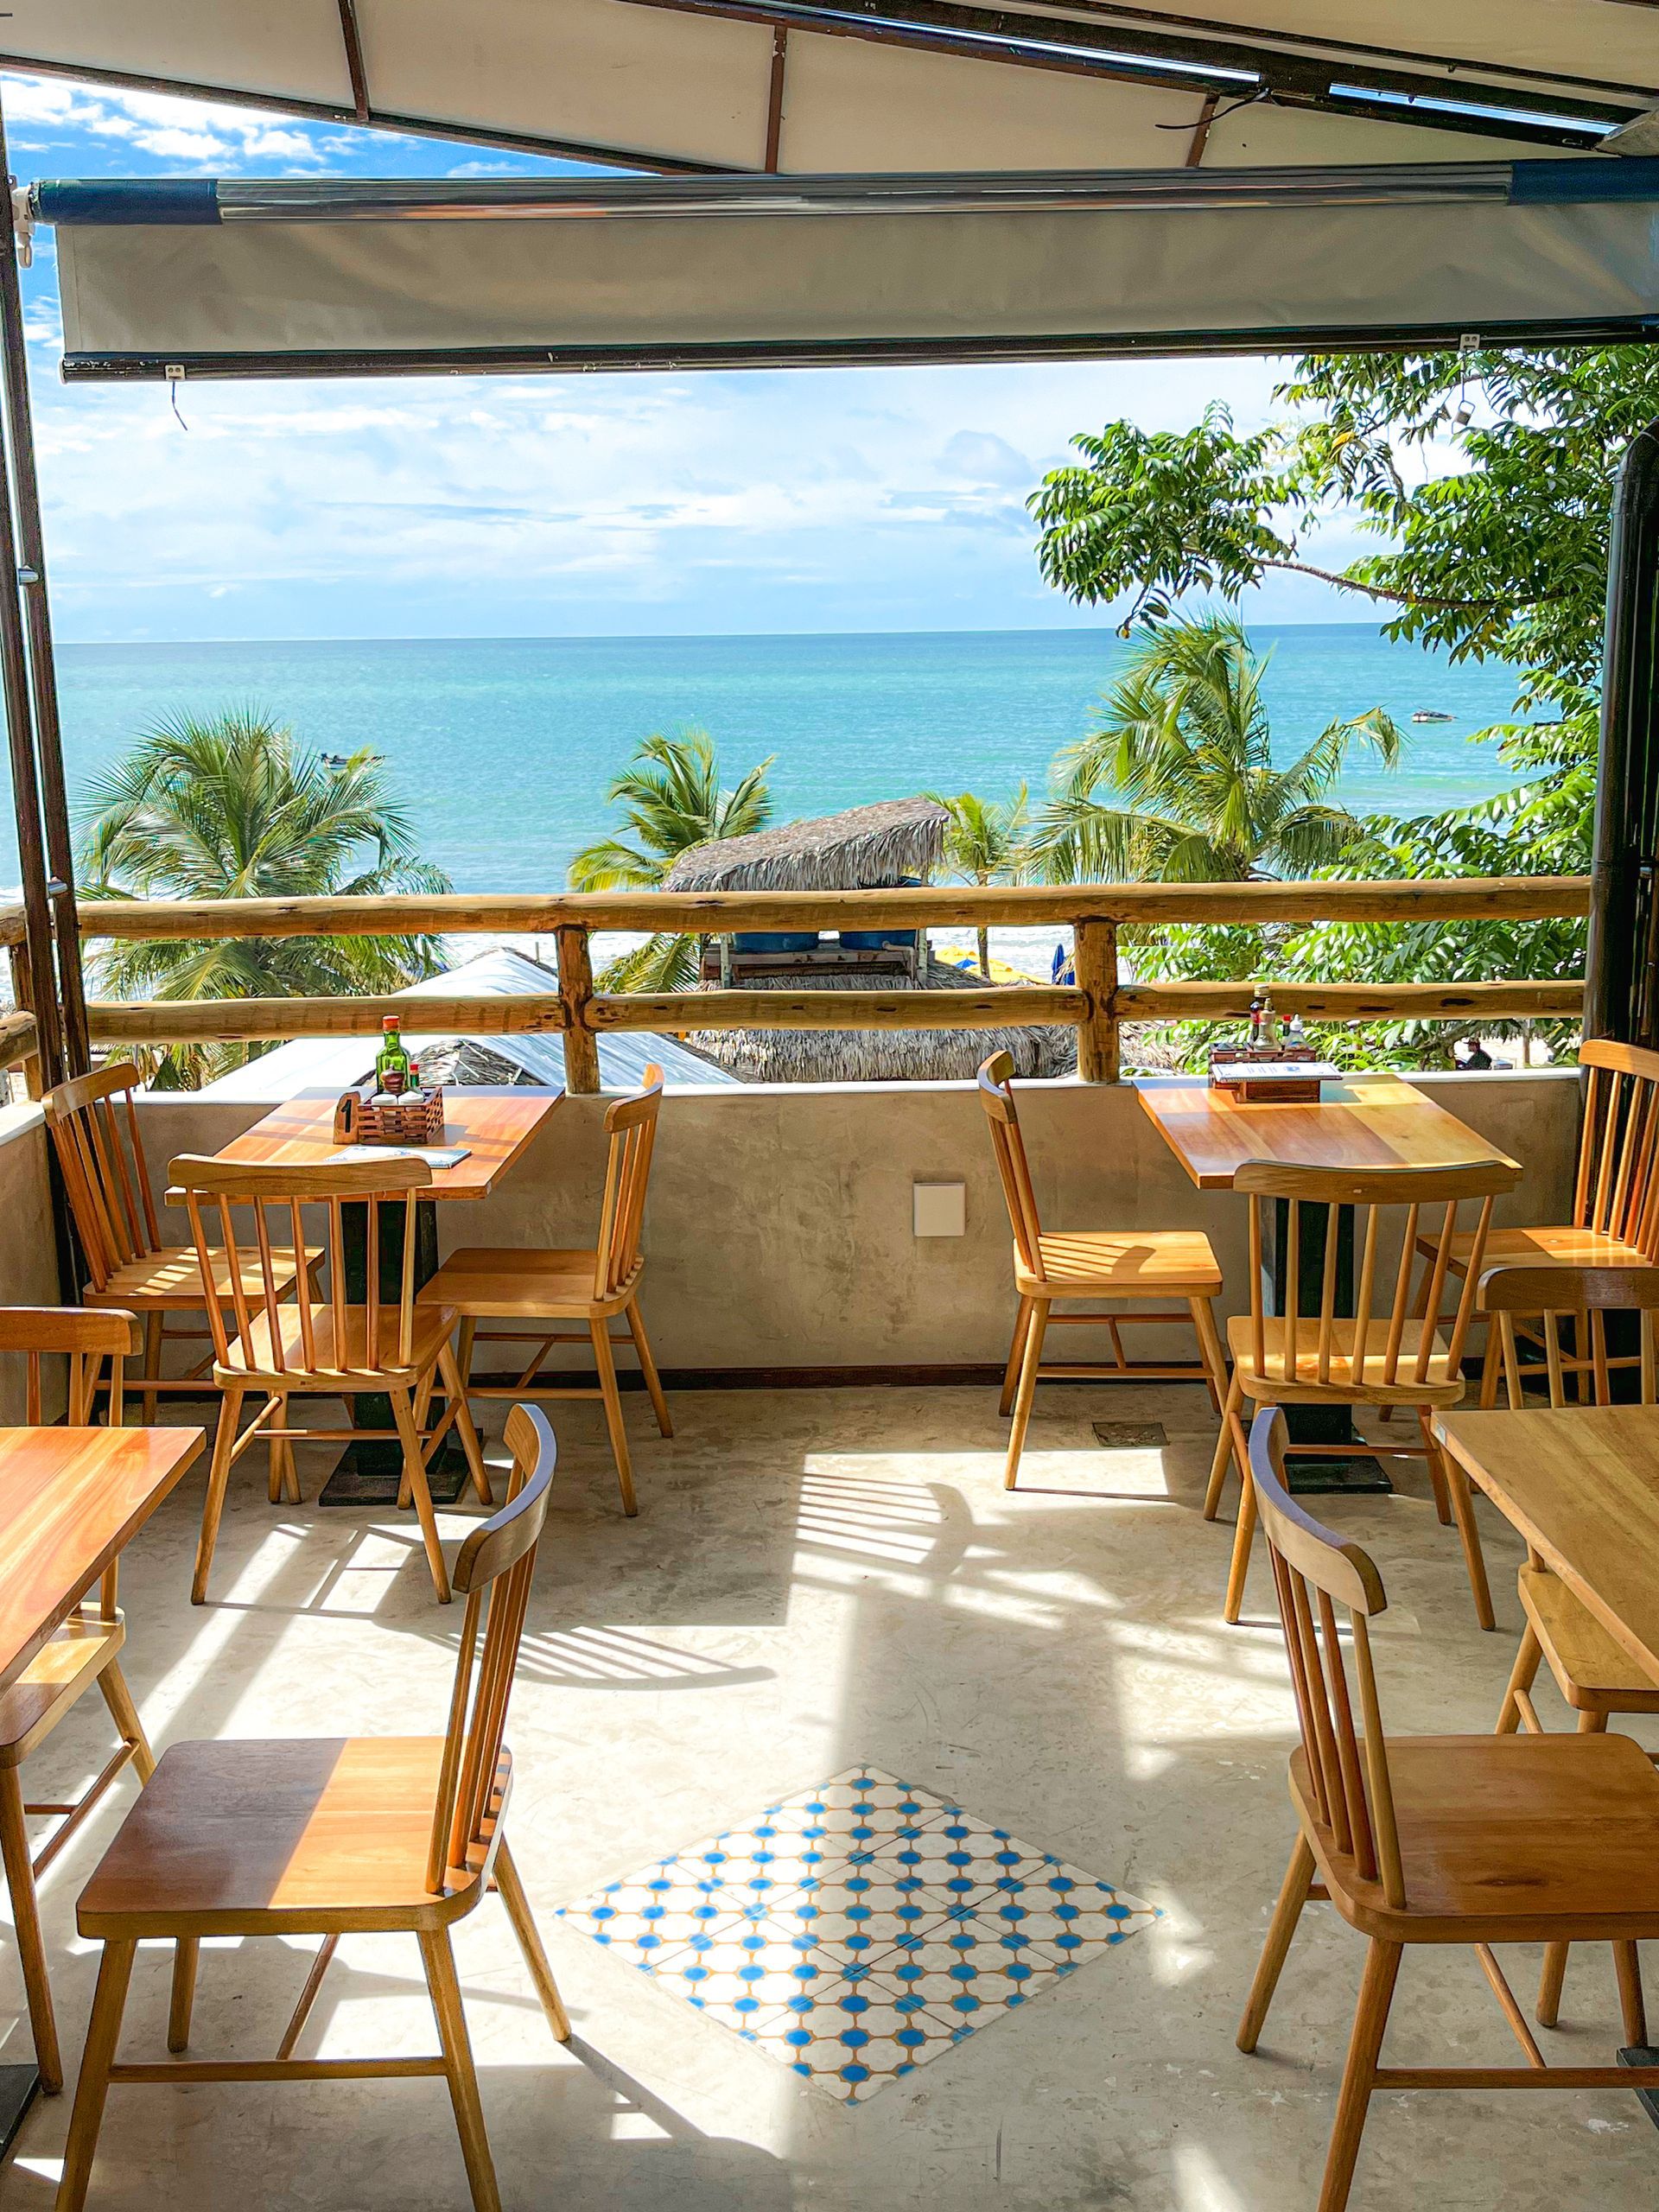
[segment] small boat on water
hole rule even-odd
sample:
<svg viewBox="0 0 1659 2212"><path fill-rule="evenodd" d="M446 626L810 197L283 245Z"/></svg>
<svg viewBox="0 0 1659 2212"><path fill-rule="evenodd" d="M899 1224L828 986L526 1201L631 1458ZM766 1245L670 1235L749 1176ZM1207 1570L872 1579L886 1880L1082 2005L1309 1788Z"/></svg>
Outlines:
<svg viewBox="0 0 1659 2212"><path fill-rule="evenodd" d="M1451 713L1442 710L1421 709L1414 712L1411 717L1412 721L1416 724L1444 723L1452 721L1454 718Z"/></svg>

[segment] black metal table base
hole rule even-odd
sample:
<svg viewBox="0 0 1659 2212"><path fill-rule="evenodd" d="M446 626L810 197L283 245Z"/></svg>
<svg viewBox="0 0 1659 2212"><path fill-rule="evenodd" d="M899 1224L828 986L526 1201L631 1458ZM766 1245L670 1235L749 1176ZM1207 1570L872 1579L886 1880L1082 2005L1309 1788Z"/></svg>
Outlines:
<svg viewBox="0 0 1659 2212"><path fill-rule="evenodd" d="M1625 2067L1643 2068L1659 2066L1659 2047L1647 2045L1620 2048L1617 2054L1618 2063ZM1652 2122L1659 2127L1659 2093L1646 2089L1638 2089L1635 2094Z"/></svg>
<svg viewBox="0 0 1659 2212"><path fill-rule="evenodd" d="M319 1505L348 1510L396 1505L404 1471L403 1451L397 1442L372 1438L348 1446L320 1494ZM381 1204L378 1230L378 1291L382 1305L397 1306L401 1295L405 1211L402 1200ZM353 1305L367 1301L367 1205L353 1203L341 1209L346 1297ZM448 1440L427 1471L434 1503L451 1504L458 1498L468 1478L467 1463L457 1441ZM424 1199L416 1204L415 1278L416 1290L436 1274L439 1263L435 1203ZM381 1394L368 1394L352 1400L352 1421L366 1430L390 1430L395 1426L391 1399Z"/></svg>
<svg viewBox="0 0 1659 2212"><path fill-rule="evenodd" d="M27 2114L41 2089L41 2078L35 2063L0 2065L0 2159L8 2155Z"/></svg>

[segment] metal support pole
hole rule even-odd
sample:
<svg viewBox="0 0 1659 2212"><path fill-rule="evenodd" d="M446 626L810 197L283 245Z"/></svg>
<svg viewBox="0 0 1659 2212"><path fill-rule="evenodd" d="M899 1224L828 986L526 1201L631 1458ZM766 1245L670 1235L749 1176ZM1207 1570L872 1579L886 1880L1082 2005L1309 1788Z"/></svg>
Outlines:
<svg viewBox="0 0 1659 2212"><path fill-rule="evenodd" d="M9 516L6 555L18 589L5 595L13 603L21 594L36 774L35 801L42 836L47 902L56 944L56 966L34 967L37 1019L55 978L58 1076L84 1074L90 1065L73 870L73 849L67 798L39 489L3 111L0 111L0 176L7 180L7 202L0 226L0 352L11 487L16 506L15 534ZM10 676L16 625L12 621L0 640L8 661L7 714L12 721Z"/></svg>
<svg viewBox="0 0 1659 2212"><path fill-rule="evenodd" d="M1612 517L1585 1008L1585 1033L1653 1048L1659 1041L1659 423L1635 437L1620 469Z"/></svg>

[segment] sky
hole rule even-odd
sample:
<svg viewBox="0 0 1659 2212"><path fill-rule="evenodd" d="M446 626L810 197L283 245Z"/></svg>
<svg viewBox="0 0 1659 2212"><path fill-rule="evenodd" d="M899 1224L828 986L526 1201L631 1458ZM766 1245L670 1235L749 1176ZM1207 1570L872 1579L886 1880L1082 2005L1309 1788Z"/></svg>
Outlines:
<svg viewBox="0 0 1659 2212"><path fill-rule="evenodd" d="M1071 627L1110 622L1110 610L1079 610L1041 582L1025 499L1077 433L1124 416L1147 429L1186 429L1211 398L1225 400L1243 430L1273 418L1273 363L1228 360L186 385L176 416L164 385L63 388L52 234L41 231L24 292L55 625L64 641L738 633ZM245 108L9 75L1 79L16 177L581 175L572 164L265 114ZM1363 611L1313 580L1283 576L1247 597L1243 613L1259 623L1355 620ZM1322 532L1316 558L1339 566L1362 542L1340 521Z"/></svg>

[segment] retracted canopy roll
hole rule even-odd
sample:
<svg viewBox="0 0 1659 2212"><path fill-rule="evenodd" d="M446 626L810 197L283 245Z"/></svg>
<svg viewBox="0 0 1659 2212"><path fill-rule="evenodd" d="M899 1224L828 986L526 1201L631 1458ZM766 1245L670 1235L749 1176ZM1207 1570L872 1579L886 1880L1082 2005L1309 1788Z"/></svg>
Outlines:
<svg viewBox="0 0 1659 2212"><path fill-rule="evenodd" d="M975 359L1405 345L1548 337L1635 338L1659 332L1659 159L1610 158L1311 169L795 178L759 175L589 182L44 182L29 195L35 219L57 226L67 378L71 379L800 364L831 359Z"/></svg>

